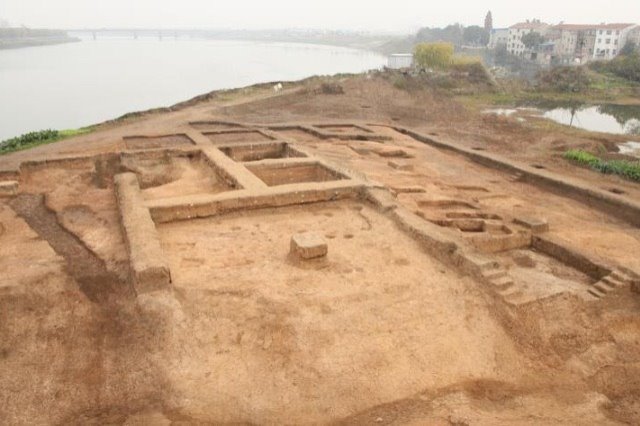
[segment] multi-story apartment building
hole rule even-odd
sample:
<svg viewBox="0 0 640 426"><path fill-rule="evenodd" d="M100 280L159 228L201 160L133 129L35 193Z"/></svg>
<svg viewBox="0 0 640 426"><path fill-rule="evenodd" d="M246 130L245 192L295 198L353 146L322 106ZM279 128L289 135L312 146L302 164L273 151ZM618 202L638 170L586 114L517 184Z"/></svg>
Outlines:
<svg viewBox="0 0 640 426"><path fill-rule="evenodd" d="M566 24L562 23L553 27L547 32L547 37L550 42L554 43L553 56L558 62L567 63L583 63L588 61L593 57L597 31L594 25L586 25Z"/></svg>
<svg viewBox="0 0 640 426"><path fill-rule="evenodd" d="M549 25L538 21L533 21L529 22L519 23L510 27L507 43L507 51L513 55L524 56L528 49L526 47L522 42L522 37L526 34L533 32L536 32L544 36L550 27Z"/></svg>
<svg viewBox="0 0 640 426"><path fill-rule="evenodd" d="M491 29L490 40L488 46L489 49L494 49L500 46L507 46L509 39L509 28L501 28L497 29Z"/></svg>
<svg viewBox="0 0 640 426"><path fill-rule="evenodd" d="M622 23L582 25L560 23L559 25L551 26L537 21L515 24L510 28L507 43L507 49L509 53L546 63L585 63L592 60L608 60L617 56L628 40L640 43L640 25ZM538 47L536 52L529 51L522 42L522 38L525 34L536 31L545 37L546 42Z"/></svg>
<svg viewBox="0 0 640 426"><path fill-rule="evenodd" d="M592 58L598 60L606 60L616 57L624 46L630 34L637 26L636 24L601 24L594 26L596 36L593 55Z"/></svg>

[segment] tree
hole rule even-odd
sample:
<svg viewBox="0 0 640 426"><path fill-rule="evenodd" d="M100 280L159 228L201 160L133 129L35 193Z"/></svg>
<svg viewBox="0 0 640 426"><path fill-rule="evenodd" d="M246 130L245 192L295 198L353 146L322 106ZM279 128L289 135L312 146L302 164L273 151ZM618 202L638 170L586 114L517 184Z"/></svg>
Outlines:
<svg viewBox="0 0 640 426"><path fill-rule="evenodd" d="M478 45L487 45L489 41L490 33L482 27L478 26L471 26L465 28L463 32L463 39L465 44Z"/></svg>
<svg viewBox="0 0 640 426"><path fill-rule="evenodd" d="M492 12L490 11L489 10L485 18L484 25L484 29L490 34L493 29L493 23Z"/></svg>
<svg viewBox="0 0 640 426"><path fill-rule="evenodd" d="M521 40L525 47L531 50L535 50L541 44L545 41L542 35L534 31L523 35Z"/></svg>
<svg viewBox="0 0 640 426"><path fill-rule="evenodd" d="M620 52L620 55L625 56L629 56L633 55L636 51L637 47L636 43L630 40L628 40Z"/></svg>
<svg viewBox="0 0 640 426"><path fill-rule="evenodd" d="M444 42L438 42L434 43L419 43L414 50L414 60L418 67L422 69L432 68L439 69L444 69L450 66L453 60L454 48L453 44Z"/></svg>
<svg viewBox="0 0 640 426"><path fill-rule="evenodd" d="M425 42L437 42L439 41L452 43L455 45L461 45L463 41L463 36L464 28L459 24L455 24L442 28L430 28L426 27L419 30L416 36L416 43Z"/></svg>

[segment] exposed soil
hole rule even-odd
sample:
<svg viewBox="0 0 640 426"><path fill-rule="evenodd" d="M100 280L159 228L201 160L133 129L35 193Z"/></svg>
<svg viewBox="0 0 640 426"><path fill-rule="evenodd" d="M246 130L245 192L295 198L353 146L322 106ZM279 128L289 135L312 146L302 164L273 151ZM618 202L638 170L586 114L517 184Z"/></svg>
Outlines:
<svg viewBox="0 0 640 426"><path fill-rule="evenodd" d="M10 205L18 215L20 215L39 236L47 241L56 252L65 259L69 273L78 283L84 294L93 302L105 302L109 297L117 296L119 292L126 292L127 286L116 275L107 271L103 261L87 248L77 237L66 230L59 224L55 213L44 206L44 195L36 195L22 194L11 201Z"/></svg>
<svg viewBox="0 0 640 426"><path fill-rule="evenodd" d="M520 176L482 166L454 153L429 146L387 127L397 124L471 148L531 163L634 202L640 201L639 185L577 168L557 156L564 149L594 145L609 137L551 127L543 129L507 118L482 115L435 88L398 89L389 79L371 75L331 80L342 89L324 93L317 79L290 85L276 95L269 86L208 97L172 110L139 115L101 127L95 133L0 157L0 170L14 170L25 160L44 160L59 155L103 155L97 159L23 167L19 175L20 195L0 200L0 424L456 424L636 424L640 422L640 299L629 284L596 301L587 291L600 279L574 263L534 249L530 231L513 220L529 216L546 221L550 229L542 235L614 269L640 272L640 229L574 199L524 182ZM230 196L228 184L202 155L210 147L272 141L258 132L203 134L237 126L205 122L228 121L273 127L269 134L336 165L369 185L390 188L392 199L426 225L469 250L499 262L509 296L425 250L425 245L393 221L393 214L362 199L255 210L155 225L172 278L171 289L135 295L129 274L130 258L121 226L112 175L129 170L139 178L144 207L179 200ZM291 235L309 230L320 234L328 244L328 257L305 262L289 255ZM278 151L236 151L237 157L218 154L238 167L249 159L247 171L270 170L278 160L309 160ZM302 130L274 130L278 125L324 125L326 131L372 133L390 138L386 142L322 139ZM271 191L297 182L332 182L336 175L305 170L264 177ZM152 151L117 155L137 143L136 149L185 147L202 153ZM193 144L170 135L189 134Z"/></svg>

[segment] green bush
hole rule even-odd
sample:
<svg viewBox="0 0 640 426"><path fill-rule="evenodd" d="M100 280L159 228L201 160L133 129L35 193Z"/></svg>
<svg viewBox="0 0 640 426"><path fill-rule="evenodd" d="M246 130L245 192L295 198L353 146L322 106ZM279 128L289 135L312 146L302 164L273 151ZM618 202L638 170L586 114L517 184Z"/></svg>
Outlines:
<svg viewBox="0 0 640 426"><path fill-rule="evenodd" d="M589 66L596 71L601 72L607 72L626 79L629 80L640 83L640 53L635 52L631 54L619 56L610 61L600 61L594 62Z"/></svg>
<svg viewBox="0 0 640 426"><path fill-rule="evenodd" d="M58 139L60 135L58 131L49 129L27 133L17 137L6 140L0 143L0 153L10 152L41 144L50 141Z"/></svg>
<svg viewBox="0 0 640 426"><path fill-rule="evenodd" d="M640 161L635 162L623 160L603 160L592 154L581 150L570 150L564 153L564 158L589 167L604 174L613 174L624 177L631 180L640 182Z"/></svg>
<svg viewBox="0 0 640 426"><path fill-rule="evenodd" d="M440 42L435 43L420 43L415 46L414 53L414 60L418 67L424 69L430 68L435 69L446 69L453 63L454 45L450 43Z"/></svg>
<svg viewBox="0 0 640 426"><path fill-rule="evenodd" d="M591 80L586 69L583 67L563 66L565 67L557 67L547 71L543 71L539 73L537 78L538 82L538 86L544 89L548 89L560 92L581 92L586 90L590 87Z"/></svg>
<svg viewBox="0 0 640 426"><path fill-rule="evenodd" d="M17 137L0 142L0 155L9 153L15 151L31 148L40 145L55 142L70 137L91 132L93 129L91 126L86 128L63 130L61 131L49 129L27 133Z"/></svg>

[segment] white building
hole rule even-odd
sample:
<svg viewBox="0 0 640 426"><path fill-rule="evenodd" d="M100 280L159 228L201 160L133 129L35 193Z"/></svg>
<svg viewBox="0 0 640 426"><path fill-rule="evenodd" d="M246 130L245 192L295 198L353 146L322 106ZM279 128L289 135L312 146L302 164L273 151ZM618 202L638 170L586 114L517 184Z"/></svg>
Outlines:
<svg viewBox="0 0 640 426"><path fill-rule="evenodd" d="M544 36L547 32L550 25L537 21L520 23L510 26L507 43L507 51L511 54L523 57L527 49L522 42L522 37L526 34L533 32L536 32Z"/></svg>
<svg viewBox="0 0 640 426"><path fill-rule="evenodd" d="M594 26L596 31L593 59L602 60L607 60L612 59L618 55L620 51L624 46L630 34L637 26L636 24L603 24Z"/></svg>
<svg viewBox="0 0 640 426"><path fill-rule="evenodd" d="M494 49L500 46L507 46L509 37L509 28L502 28L500 29L492 29L490 36L490 40L488 46L489 49Z"/></svg>
<svg viewBox="0 0 640 426"><path fill-rule="evenodd" d="M413 65L413 54L391 54L388 58L388 68L395 69L411 68Z"/></svg>

